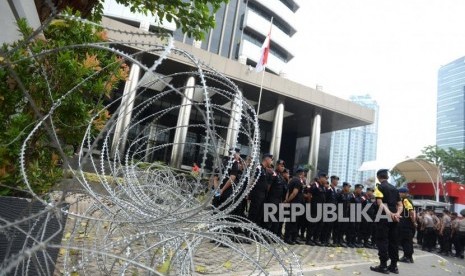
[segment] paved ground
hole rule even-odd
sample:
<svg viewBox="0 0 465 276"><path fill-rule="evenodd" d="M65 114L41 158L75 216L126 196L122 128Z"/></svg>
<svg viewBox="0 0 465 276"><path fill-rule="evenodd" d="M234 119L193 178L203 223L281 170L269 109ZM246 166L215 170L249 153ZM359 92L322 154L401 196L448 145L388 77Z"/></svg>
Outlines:
<svg viewBox="0 0 465 276"><path fill-rule="evenodd" d="M295 245L290 248L300 257L304 275L313 275L317 276L332 275L384 275L370 270L370 267L378 264L377 250L373 249L337 248L332 248L301 245ZM414 256L415 264L398 263L400 275L465 275L465 263L463 259L450 258L450 257L445 258L439 255L432 253L426 252L416 249ZM207 264L206 269L197 275L249 275L250 271L245 270L243 266L234 264L226 271L210 271ZM273 266L269 270L271 275L282 275L282 271L272 269L277 267ZM214 253L219 253L225 249L219 248L214 248L209 251L216 256L220 255ZM401 257L403 252L400 252Z"/></svg>
<svg viewBox="0 0 465 276"><path fill-rule="evenodd" d="M445 258L431 253L419 252L415 257L415 264L409 264L399 263L399 275L465 275L464 261L453 258ZM316 275L320 276L327 275L384 275L382 274L371 271L369 267L376 264L370 261L369 262L357 263L345 263L341 264L336 267L332 265L319 267L309 268L304 268L304 275Z"/></svg>
<svg viewBox="0 0 465 276"><path fill-rule="evenodd" d="M299 260L305 275L382 275L371 271L369 267L378 263L377 250L361 248L343 248L323 247L303 245L293 245L283 252L281 245L271 245L275 249L280 251L284 256L291 256L290 249L294 252ZM251 262L246 260L239 254L233 250L216 246L205 238L198 247L193 256L196 275L228 275L232 276L253 274L253 266ZM415 264L409 264L399 263L400 275L465 275L465 260L441 256L433 253L425 252L416 248L414 256ZM89 232L89 236L83 234L84 227L92 229L91 225L83 221L77 221L73 218L68 218L63 242L64 246L68 239L75 239L75 245L91 248L99 234ZM270 250L262 250L255 244L242 244L241 246L248 255L254 258L260 255L260 262L271 275L284 275L276 260L272 258ZM100 275L96 260L92 259L86 263L84 270L77 270L75 275ZM80 200L80 204L71 205L71 211L81 213L89 207L88 200ZM63 275L63 254L59 255L56 275ZM80 253L71 249L69 257L77 262L71 261L70 265L78 262ZM138 241L131 244L133 250L138 251ZM68 199L73 203L79 198L71 195ZM143 275L142 271L134 271L133 275ZM75 226L74 235L69 234ZM117 234L112 239L121 239ZM117 262L115 266L119 267L121 263Z"/></svg>

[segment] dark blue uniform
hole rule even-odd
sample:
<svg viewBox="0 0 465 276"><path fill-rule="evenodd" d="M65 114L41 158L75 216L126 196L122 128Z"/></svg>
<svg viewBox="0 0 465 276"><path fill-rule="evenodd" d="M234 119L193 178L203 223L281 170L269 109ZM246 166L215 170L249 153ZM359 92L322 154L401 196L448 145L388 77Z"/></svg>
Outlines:
<svg viewBox="0 0 465 276"><path fill-rule="evenodd" d="M298 177L293 177L288 186L288 192L289 196L290 196L296 188L298 192L296 196L288 203L293 204L301 204L304 202L302 189L303 191L303 181ZM285 223L285 237L284 239L286 243L294 244L296 241L298 233L298 226L296 221L290 221ZM291 216L292 218L292 213Z"/></svg>
<svg viewBox="0 0 465 276"><path fill-rule="evenodd" d="M324 186L317 182L313 182L309 190L311 194L310 209L311 217L316 218L318 214L318 205L325 203L326 199L326 192ZM322 220L315 222L307 222L307 242L313 241L316 245L320 244L320 237L323 225ZM320 206L320 211L322 211L322 206Z"/></svg>
<svg viewBox="0 0 465 276"><path fill-rule="evenodd" d="M250 200L249 213L248 218L253 222L262 227L266 228L264 221L264 205L266 201L269 186L272 181L273 173L271 173L261 165L256 168L255 176L256 182L249 195Z"/></svg>
<svg viewBox="0 0 465 276"><path fill-rule="evenodd" d="M396 267L399 258L398 255L398 222L390 222L386 219L381 219L376 225L376 242L378 249L378 253L380 261L380 266L386 267L389 259L391 260L390 267ZM382 183L377 185L374 193L375 197L382 200L383 204L386 204L391 213L397 213L397 204L401 201L399 193L397 189L385 180Z"/></svg>
<svg viewBox="0 0 465 276"><path fill-rule="evenodd" d="M402 246L404 254L403 261L408 262L413 262L412 256L414 252L413 243L413 239L415 231L415 226L413 222L409 212L414 210L412 201L408 198L404 198L402 201L403 205L403 211L401 215L399 231L399 241ZM449 234L450 236L450 231Z"/></svg>
<svg viewBox="0 0 465 276"><path fill-rule="evenodd" d="M279 209L279 204L283 202L283 199L287 190L287 183L279 172L274 172L270 178L271 182L268 193L266 201L268 203L274 204ZM279 237L281 236L281 228L282 224L279 222L269 222L269 230L275 234Z"/></svg>
<svg viewBox="0 0 465 276"><path fill-rule="evenodd" d="M322 235L321 234L323 244L328 244L332 234L333 243L334 245L336 239L337 227L337 223L335 222L325 222L323 226ZM327 188L325 188L325 199L326 203L330 203L336 205L337 205L337 191L335 187L330 186ZM336 210L336 215L337 213L337 208Z"/></svg>
<svg viewBox="0 0 465 276"><path fill-rule="evenodd" d="M342 206L342 211L338 210L338 214L341 213L345 219L350 217L350 203L352 199L353 195L352 193L345 193L342 191L340 191L337 196L337 199L338 205ZM349 226L349 222L337 222L337 229L338 229L336 237L336 244L341 244L339 245L345 246L344 239L344 235L346 235L346 240L348 235Z"/></svg>

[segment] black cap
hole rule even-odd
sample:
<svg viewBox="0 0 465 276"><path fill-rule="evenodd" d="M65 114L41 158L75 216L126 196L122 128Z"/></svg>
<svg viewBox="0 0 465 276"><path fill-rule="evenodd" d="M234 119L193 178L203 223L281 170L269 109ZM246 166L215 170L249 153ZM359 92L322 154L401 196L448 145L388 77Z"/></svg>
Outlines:
<svg viewBox="0 0 465 276"><path fill-rule="evenodd" d="M398 192L401 193L408 193L409 192L408 188L404 187L400 187L399 189L398 187Z"/></svg>
<svg viewBox="0 0 465 276"><path fill-rule="evenodd" d="M284 165L285 163L286 162L282 159L278 159L276 163L277 166L278 164L281 165L281 164Z"/></svg>
<svg viewBox="0 0 465 276"><path fill-rule="evenodd" d="M335 175L333 175L330 177L332 181L333 180L335 180L333 179L339 180L339 177Z"/></svg>
<svg viewBox="0 0 465 276"><path fill-rule="evenodd" d="M343 182L343 186L342 184L343 187L347 186L351 187L351 184L347 182Z"/></svg>
<svg viewBox="0 0 465 276"><path fill-rule="evenodd" d="M306 169L304 167L300 166L299 167L298 166L295 172L295 173L306 172Z"/></svg>
<svg viewBox="0 0 465 276"><path fill-rule="evenodd" d="M363 189L365 187L361 184L355 184L354 187L355 189L359 188Z"/></svg>
<svg viewBox="0 0 465 276"><path fill-rule="evenodd" d="M230 147L229 152L234 153L240 153L240 148L231 148Z"/></svg>
<svg viewBox="0 0 465 276"><path fill-rule="evenodd" d="M372 192L375 190L373 188L369 187L367 187L366 192L370 191Z"/></svg>
<svg viewBox="0 0 465 276"><path fill-rule="evenodd" d="M262 159L269 158L273 158L273 155L270 153L265 153L264 155L263 153Z"/></svg>
<svg viewBox="0 0 465 276"><path fill-rule="evenodd" d="M321 172L317 175L321 178L321 177L325 177L326 178L327 177L327 173Z"/></svg>

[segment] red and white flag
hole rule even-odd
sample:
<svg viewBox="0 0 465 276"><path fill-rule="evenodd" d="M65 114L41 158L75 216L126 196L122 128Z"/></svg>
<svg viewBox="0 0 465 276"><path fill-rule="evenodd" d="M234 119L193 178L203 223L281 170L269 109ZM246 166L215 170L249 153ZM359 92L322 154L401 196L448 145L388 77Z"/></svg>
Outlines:
<svg viewBox="0 0 465 276"><path fill-rule="evenodd" d="M268 56L270 48L270 44L271 38L270 39L271 34L271 30L270 30L261 48L261 54L260 59L255 68L256 73L257 72L260 72L264 70L267 64Z"/></svg>

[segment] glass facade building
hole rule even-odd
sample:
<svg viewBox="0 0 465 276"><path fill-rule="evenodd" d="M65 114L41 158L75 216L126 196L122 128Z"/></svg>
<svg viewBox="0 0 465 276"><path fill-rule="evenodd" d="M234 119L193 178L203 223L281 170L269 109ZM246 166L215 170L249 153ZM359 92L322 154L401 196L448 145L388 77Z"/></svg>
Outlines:
<svg viewBox="0 0 465 276"><path fill-rule="evenodd" d="M237 60L248 65L255 66L260 58L262 45L271 27L271 37L270 50L268 58L267 71L277 74L284 73L285 66L294 56L292 37L296 32L294 17L295 13L299 8L298 1L294 0L230 0L227 4L223 3L215 15L216 27L207 32L204 41L195 41L171 24L154 25L157 20L152 16L141 15L129 12L129 8L120 5L114 0L105 0L104 5L104 14L111 18L129 23L133 22L134 26L138 26L143 20L154 27L163 28L171 32L175 40L222 56L231 59ZM270 24L273 17L273 25Z"/></svg>
<svg viewBox="0 0 465 276"><path fill-rule="evenodd" d="M437 121L436 144L441 148L445 149L450 148L463 149L465 146L465 57L462 57L448 64L443 66L439 69L438 76L437 105Z"/></svg>
<svg viewBox="0 0 465 276"><path fill-rule="evenodd" d="M332 133L329 163L329 168L328 172L332 175L336 175L340 177L341 182L346 181L352 184L368 184L376 173L373 171L358 171L363 162L376 160L377 146L378 118L378 112L379 108L376 102L368 95L364 96L352 96L350 100L355 103L374 110L375 112L375 120L373 124L365 126L353 128L337 131Z"/></svg>

